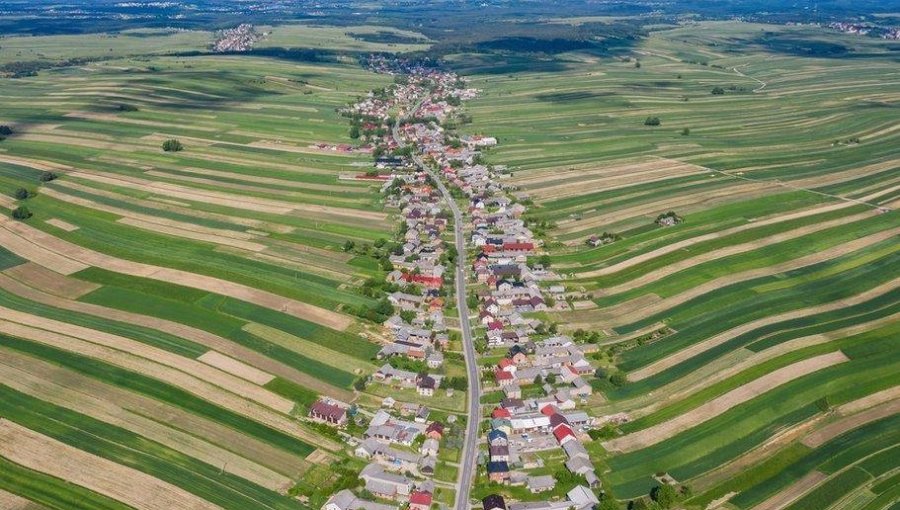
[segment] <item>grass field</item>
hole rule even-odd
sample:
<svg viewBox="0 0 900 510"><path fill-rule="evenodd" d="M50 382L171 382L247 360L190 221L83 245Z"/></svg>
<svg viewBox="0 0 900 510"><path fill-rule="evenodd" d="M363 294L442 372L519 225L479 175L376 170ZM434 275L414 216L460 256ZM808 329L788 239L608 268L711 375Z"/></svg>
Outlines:
<svg viewBox="0 0 900 510"><path fill-rule="evenodd" d="M499 137L499 145L486 154L489 163L510 165L509 183L530 200L529 220L543 235L550 259L572 299L570 310L548 314L564 330L602 331L599 359L612 362L625 381L594 380L605 398L589 410L597 418L628 416L595 451L605 469L604 488L623 501L647 495L662 473L693 489L682 505L700 509L714 501L725 508L888 508L892 497L884 482L898 467L884 420L870 423L864 419L876 396L899 386L897 357L897 197L900 174L896 112L900 95L895 43L812 28L706 21L657 31L634 47L611 50L612 55L572 52L496 69L475 55L459 55L454 61L484 93L468 105L474 121L465 130ZM776 385L765 383L781 369L839 351L849 359ZM801 443L805 436L843 418L858 426L813 449ZM656 216L671 210L684 220L668 228L655 224ZM620 239L592 248L585 241L606 231ZM816 56L816 48L845 48L840 56ZM825 458L850 447L851 452L823 465ZM648 117L659 117L658 126L644 125ZM854 409L844 417L841 405Z"/></svg>

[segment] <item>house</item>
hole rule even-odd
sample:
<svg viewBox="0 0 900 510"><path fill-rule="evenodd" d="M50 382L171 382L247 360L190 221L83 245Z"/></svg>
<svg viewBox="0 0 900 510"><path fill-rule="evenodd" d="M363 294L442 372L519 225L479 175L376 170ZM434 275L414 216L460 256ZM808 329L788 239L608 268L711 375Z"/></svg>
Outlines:
<svg viewBox="0 0 900 510"><path fill-rule="evenodd" d="M443 437L444 431L444 427L442 423L437 421L433 421L426 429L425 432L426 437L440 441Z"/></svg>
<svg viewBox="0 0 900 510"><path fill-rule="evenodd" d="M429 510L432 504L432 500L433 498L431 493L426 491L415 491L410 495L409 502L409 510Z"/></svg>
<svg viewBox="0 0 900 510"><path fill-rule="evenodd" d="M385 499L398 500L407 500L412 488L412 482L403 476L385 472L383 467L377 464L369 464L360 473L359 478L364 481L365 489L374 495Z"/></svg>
<svg viewBox="0 0 900 510"><path fill-rule="evenodd" d="M574 488L567 493L568 499L578 508L591 508L594 506L599 504L599 500L593 492L587 487L580 485Z"/></svg>
<svg viewBox="0 0 900 510"><path fill-rule="evenodd" d="M539 493L553 490L555 488L556 482L555 478L551 475L543 475L541 476L529 476L526 483L527 487L533 493Z"/></svg>
<svg viewBox="0 0 900 510"><path fill-rule="evenodd" d="M553 432L554 437L556 438L560 445L564 445L566 443L570 441L578 441L572 429L567 425L563 424L554 429Z"/></svg>
<svg viewBox="0 0 900 510"><path fill-rule="evenodd" d="M322 507L322 510L398 510L397 506L390 505L363 500L358 498L348 489L344 489L332 495Z"/></svg>
<svg viewBox="0 0 900 510"><path fill-rule="evenodd" d="M503 391L507 398L512 398L521 399L522 395L521 387L518 384L514 383L513 384L503 387Z"/></svg>
<svg viewBox="0 0 900 510"><path fill-rule="evenodd" d="M505 445L493 445L489 447L489 453L491 461L504 462L510 462L510 454L509 447Z"/></svg>
<svg viewBox="0 0 900 510"><path fill-rule="evenodd" d="M510 478L508 462L494 462L492 461L487 464L487 471L489 478L492 482L502 483L507 481Z"/></svg>
<svg viewBox="0 0 900 510"><path fill-rule="evenodd" d="M437 461L436 457L432 456L424 456L420 458L419 465L419 471L422 475L427 476L433 476L436 466Z"/></svg>
<svg viewBox="0 0 900 510"><path fill-rule="evenodd" d="M490 445L508 445L508 438L507 433L497 429L492 429L488 434L488 441Z"/></svg>
<svg viewBox="0 0 900 510"><path fill-rule="evenodd" d="M308 416L315 421L339 427L345 426L347 422L347 409L332 402L320 399L311 406Z"/></svg>
<svg viewBox="0 0 900 510"><path fill-rule="evenodd" d="M439 448L439 442L435 439L429 438L424 441L419 450L421 454L428 456L437 456Z"/></svg>
<svg viewBox="0 0 900 510"><path fill-rule="evenodd" d="M368 438L358 445L354 452L357 457L373 460L387 469L393 471L397 471L404 472L416 469L419 459L417 455L406 451L395 449L383 444L372 438Z"/></svg>
<svg viewBox="0 0 900 510"><path fill-rule="evenodd" d="M501 495L493 494L486 497L482 500L483 510L508 510L504 499Z"/></svg>
<svg viewBox="0 0 900 510"><path fill-rule="evenodd" d="M433 396L434 392L437 387L437 381L431 376L426 375L419 377L416 385L418 394L424 396Z"/></svg>

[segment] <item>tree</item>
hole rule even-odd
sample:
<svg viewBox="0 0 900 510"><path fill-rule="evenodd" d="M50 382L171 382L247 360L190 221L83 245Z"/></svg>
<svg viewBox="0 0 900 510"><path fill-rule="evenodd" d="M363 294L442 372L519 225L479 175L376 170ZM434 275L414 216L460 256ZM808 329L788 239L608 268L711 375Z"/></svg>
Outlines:
<svg viewBox="0 0 900 510"><path fill-rule="evenodd" d="M30 218L32 215L31 211L27 207L23 206L20 206L12 211L12 218L19 220L24 220Z"/></svg>
<svg viewBox="0 0 900 510"><path fill-rule="evenodd" d="M354 139L358 139L360 136L360 130L358 126L357 125L353 125L350 129L349 134L350 138Z"/></svg>
<svg viewBox="0 0 900 510"><path fill-rule="evenodd" d="M641 64L640 61L635 61L634 67L638 69L641 68Z"/></svg>
<svg viewBox="0 0 900 510"><path fill-rule="evenodd" d="M347 240L344 244L342 249L344 252L348 252L352 251L355 247L355 242L351 240Z"/></svg>
<svg viewBox="0 0 900 510"><path fill-rule="evenodd" d="M598 510L621 510L621 505L614 498L610 497L604 497L596 508Z"/></svg>
<svg viewBox="0 0 900 510"><path fill-rule="evenodd" d="M49 182L54 180L58 178L58 175L52 172L47 171L43 171L39 177L40 182Z"/></svg>
<svg viewBox="0 0 900 510"><path fill-rule="evenodd" d="M539 262L544 268L548 268L551 266L552 262L551 258L548 254L544 254L539 257Z"/></svg>
<svg viewBox="0 0 900 510"><path fill-rule="evenodd" d="M0 125L0 139L7 136L11 135L14 131L7 125Z"/></svg>
<svg viewBox="0 0 900 510"><path fill-rule="evenodd" d="M661 125L661 122L659 118L654 116L650 116L645 119L644 124L646 126L657 126Z"/></svg>
<svg viewBox="0 0 900 510"><path fill-rule="evenodd" d="M681 131L681 135L684 136L688 136L690 133L690 129L687 127L686 127Z"/></svg>
<svg viewBox="0 0 900 510"><path fill-rule="evenodd" d="M629 506L629 510L650 510L650 506L644 498L633 500Z"/></svg>
<svg viewBox="0 0 900 510"><path fill-rule="evenodd" d="M721 87L714 87L711 92L714 95L723 95L725 94L725 90Z"/></svg>
<svg viewBox="0 0 900 510"><path fill-rule="evenodd" d="M545 379L547 383L552 385L556 383L557 381L556 375L552 373L551 373L547 375L546 379Z"/></svg>
<svg viewBox="0 0 900 510"><path fill-rule="evenodd" d="M166 152L175 152L183 150L183 146L179 140L175 139L167 139L162 144L162 149Z"/></svg>
<svg viewBox="0 0 900 510"><path fill-rule="evenodd" d="M651 497L661 508L668 509L676 503L678 498L678 494L675 488L668 484L663 484L652 489L650 495Z"/></svg>
<svg viewBox="0 0 900 510"><path fill-rule="evenodd" d="M627 378L623 372L616 372L609 377L610 383L618 387L623 386L627 382Z"/></svg>
<svg viewBox="0 0 900 510"><path fill-rule="evenodd" d="M15 198L19 200L23 200L31 197L33 195L25 188L18 188L15 192Z"/></svg>
<svg viewBox="0 0 900 510"><path fill-rule="evenodd" d="M542 385L543 383L543 379L541 375L537 375L534 379L534 384L537 385Z"/></svg>
<svg viewBox="0 0 900 510"><path fill-rule="evenodd" d="M364 391L366 387L366 382L365 378L360 378L353 382L354 389L358 391Z"/></svg>

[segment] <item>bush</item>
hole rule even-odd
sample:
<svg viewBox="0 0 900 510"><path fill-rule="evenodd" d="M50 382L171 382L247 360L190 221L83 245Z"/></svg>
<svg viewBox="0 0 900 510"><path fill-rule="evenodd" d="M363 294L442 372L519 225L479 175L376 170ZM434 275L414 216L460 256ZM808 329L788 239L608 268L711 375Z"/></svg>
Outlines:
<svg viewBox="0 0 900 510"><path fill-rule="evenodd" d="M621 387L627 382L627 378L623 372L617 372L613 374L609 377L610 383L617 387Z"/></svg>
<svg viewBox="0 0 900 510"><path fill-rule="evenodd" d="M30 218L33 214L27 207L21 206L12 211L12 218L19 220L24 220Z"/></svg>
<svg viewBox="0 0 900 510"><path fill-rule="evenodd" d="M18 188L15 192L14 197L19 200L22 200L30 198L33 194L25 188Z"/></svg>
<svg viewBox="0 0 900 510"><path fill-rule="evenodd" d="M7 125L0 125L0 136L8 136L12 134L13 130Z"/></svg>
<svg viewBox="0 0 900 510"><path fill-rule="evenodd" d="M650 116L652 117L647 117L644 122L645 127L646 126L657 126L661 125L661 122L659 118L654 116Z"/></svg>
<svg viewBox="0 0 900 510"><path fill-rule="evenodd" d="M175 139L169 139L164 141L162 145L162 149L167 152L175 152L183 150L183 146L179 140Z"/></svg>
<svg viewBox="0 0 900 510"><path fill-rule="evenodd" d="M135 106L130 104L119 104L118 106L118 110L124 112L134 112L139 111L138 107Z"/></svg>
<svg viewBox="0 0 900 510"><path fill-rule="evenodd" d="M723 88L719 87L714 87L711 92L714 95L723 95L725 94L725 90Z"/></svg>
<svg viewBox="0 0 900 510"><path fill-rule="evenodd" d="M678 498L678 494L675 488L668 484L663 484L652 489L650 495L651 497L661 508L668 509L676 503Z"/></svg>
<svg viewBox="0 0 900 510"><path fill-rule="evenodd" d="M682 136L686 136L690 135L690 129L686 127L682 130L681 134Z"/></svg>
<svg viewBox="0 0 900 510"><path fill-rule="evenodd" d="M58 178L58 175L52 172L47 171L43 171L38 179L42 182L49 182L54 180Z"/></svg>

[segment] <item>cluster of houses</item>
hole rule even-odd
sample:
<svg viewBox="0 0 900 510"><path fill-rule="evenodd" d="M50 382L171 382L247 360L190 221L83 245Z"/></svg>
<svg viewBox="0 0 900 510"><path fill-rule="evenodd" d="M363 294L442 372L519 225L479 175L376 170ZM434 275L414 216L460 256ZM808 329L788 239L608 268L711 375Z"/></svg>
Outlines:
<svg viewBox="0 0 900 510"><path fill-rule="evenodd" d="M445 362L443 353L450 340L444 315L447 250L442 235L448 227L448 215L441 205L442 196L430 183L426 173L405 171L405 158L391 155L381 155L376 160L376 169L390 169L391 175L383 185L386 205L398 211L402 222L400 246L388 257L393 269L385 279L396 290L387 296L397 312L384 323L387 339L376 357L385 363L372 375L372 382L416 391L419 396L430 397L440 390L444 378L438 373ZM397 510L398 505L408 505L409 510L428 510L432 507L434 487L433 476L438 463L437 458L445 431L443 422L429 420L429 410L420 404L400 403L388 396L369 422L363 436L355 444L354 455L368 463L358 476L367 492L382 502L367 501L348 489L335 493L324 506L325 510ZM388 112L406 112L415 109L419 114L445 118L450 103L437 97L450 96L458 80L454 74L435 71L409 63L404 70L407 77L380 93L372 93L349 108L350 112L363 116L366 122L383 124L363 128L389 128ZM312 406L309 418L340 427L348 418L338 410L341 404L323 400ZM396 64L376 56L369 64L383 71L394 72ZM374 141L388 151L400 147L391 136ZM407 370L396 367L417 366L406 361L420 362L424 370ZM397 357L404 358L404 363L391 363ZM416 127L418 123L409 123L403 128ZM392 413L399 406L401 417ZM453 92L453 98L467 95Z"/></svg>
<svg viewBox="0 0 900 510"><path fill-rule="evenodd" d="M255 43L261 39L265 34L258 33L252 24L245 23L233 28L222 30L219 34L218 38L213 44L213 51L218 52L242 52L249 51Z"/></svg>
<svg viewBox="0 0 900 510"><path fill-rule="evenodd" d="M541 245L523 219L526 207L509 196L502 182L502 169L480 164L479 149L497 144L496 139L482 136L462 137L459 144L447 146L445 134L437 124L406 125L402 132L405 137L416 142L425 159L433 161L440 169L443 177L466 195L469 202L471 244L477 251L471 267L475 280L485 287L478 294L478 320L484 328L488 348L507 348L507 353L493 371L494 383L506 396L492 413L486 454L483 459L488 478L493 482L526 486L534 494L554 490L556 482L552 475L528 476L533 452L561 448L566 456L565 468L584 478L585 484L572 490L567 501L516 503L519 510L575 508L586 508L598 502L592 490L601 484L582 440L593 419L576 407L594 392L587 379L594 377L595 369L586 355L593 346L581 346L566 336L554 336L538 341L532 340L547 328L529 314L564 306L564 287L556 284L547 296L540 283L558 279L557 275L538 265L529 263L529 258L539 253Z"/></svg>
<svg viewBox="0 0 900 510"><path fill-rule="evenodd" d="M540 284L559 277L528 259L541 251L541 244L522 218L527 208L509 195L502 181L504 168L481 164L480 150L497 144L496 138L479 135L456 138L444 131L440 122L455 115L460 101L474 97L477 90L464 88L458 76L409 61L371 57L369 68L393 74L404 73L389 87L365 97L349 109L363 118L363 129L385 133L372 142L379 147L377 164L392 173L382 186L387 207L397 208L402 221L400 244L388 258L393 269L386 277L393 290L387 297L397 312L384 323L387 339L377 356L384 363L372 376L373 382L411 390L426 398L442 390L442 367L449 338L444 312L453 256L441 237L450 226L448 213L441 205L442 196L424 172L405 170L407 156L437 164L442 176L467 197L472 245L478 250L471 267L474 277L484 287L478 294L478 316L488 347L508 350L493 372L493 383L505 396L492 413L487 451L481 456L491 482L524 485L535 495L557 488L553 475L529 476L528 472L539 457L532 453L560 447L566 454L565 468L583 477L585 482L569 491L564 500L507 504L499 494L484 499L484 510L586 510L599 502L593 492L600 482L582 441L593 420L577 406L593 393L587 380L596 371L587 358L587 348L562 335L543 339L546 327L530 313L555 309L565 295L565 287L557 285L547 294ZM323 507L327 510L396 510L398 505L408 505L411 510L429 510L433 504L434 474L445 425L428 419L428 410L419 404L401 404L401 417L392 412L398 402L387 396L355 445L354 454L368 463L358 475L366 491L381 502L360 499L359 494L345 489L333 495ZM350 418L345 405L324 399L310 408L310 419L341 428ZM412 119L394 124L388 118L395 113ZM413 157L401 149L408 143L415 148Z"/></svg>

